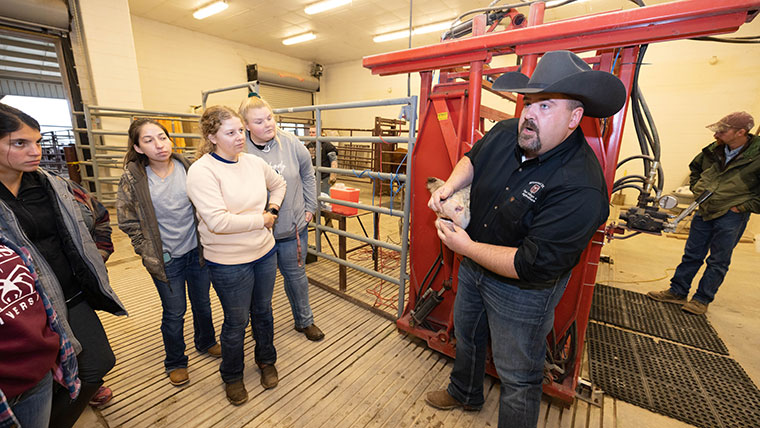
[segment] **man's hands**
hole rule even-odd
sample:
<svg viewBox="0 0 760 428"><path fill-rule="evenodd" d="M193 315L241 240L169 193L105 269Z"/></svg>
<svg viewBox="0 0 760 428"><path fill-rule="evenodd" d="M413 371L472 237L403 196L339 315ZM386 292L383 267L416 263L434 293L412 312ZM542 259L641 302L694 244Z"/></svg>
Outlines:
<svg viewBox="0 0 760 428"><path fill-rule="evenodd" d="M449 220L438 218L435 222L438 236L442 243L456 253L466 256L468 255L468 250L473 242L465 230L459 227Z"/></svg>
<svg viewBox="0 0 760 428"><path fill-rule="evenodd" d="M741 213L740 212L737 208L736 206L732 207L731 206L730 211L737 213Z"/></svg>
<svg viewBox="0 0 760 428"><path fill-rule="evenodd" d="M307 223L311 222L314 216L312 212L306 211L305 214L305 219Z"/></svg>
<svg viewBox="0 0 760 428"><path fill-rule="evenodd" d="M445 182L442 186L437 189L432 193L427 206L435 212L440 213L442 210L442 202L452 195L455 190L452 186Z"/></svg>

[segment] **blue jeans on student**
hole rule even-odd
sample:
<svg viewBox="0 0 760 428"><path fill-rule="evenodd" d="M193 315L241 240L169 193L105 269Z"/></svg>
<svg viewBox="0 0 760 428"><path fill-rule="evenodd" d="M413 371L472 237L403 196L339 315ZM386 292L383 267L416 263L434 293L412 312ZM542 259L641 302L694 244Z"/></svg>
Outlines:
<svg viewBox="0 0 760 428"><path fill-rule="evenodd" d="M541 396L546 343L545 339L552 327L555 308L565 290L570 275L563 277L555 287L541 290L526 290L498 280L487 275L484 269L469 259L464 259L459 268L458 285L454 309L454 321L456 341L456 358L447 390L452 397L469 406L480 408L484 402L483 388L486 352L490 328L491 347L495 366L501 382L499 417L499 427L535 427L538 419Z"/></svg>
<svg viewBox="0 0 760 428"><path fill-rule="evenodd" d="M709 251L710 255L706 259L707 266L703 274L693 299L706 304L711 303L728 270L733 250L738 243L746 227L750 214L749 212L736 213L729 210L725 215L705 222L698 213L694 215L681 262L678 266L671 280L671 292L676 295L686 297L689 292L693 280Z"/></svg>
<svg viewBox="0 0 760 428"><path fill-rule="evenodd" d="M53 387L53 381L52 372L49 371L37 385L17 396L10 399L8 403L17 420L22 427L35 427L44 428L48 427L51 411Z"/></svg>
<svg viewBox="0 0 760 428"><path fill-rule="evenodd" d="M210 280L207 266L201 267L199 263L199 252L197 247L182 256L174 257L165 264L165 270L169 283L153 279L160 297L163 311L161 329L166 356L164 363L167 372L180 368L187 368L188 357L184 354L186 347L184 337L184 318L186 311L186 284L193 314L194 342L196 349L200 352L204 352L216 344L215 331L213 323L209 296Z"/></svg>
<svg viewBox="0 0 760 428"><path fill-rule="evenodd" d="M252 262L234 265L225 265L209 263L209 269L213 285L220 300L224 314L224 320L220 337L222 352L222 361L220 367L220 373L224 383L232 383L243 379L244 365L244 347L245 331L250 317L255 342L254 355L257 364L274 364L276 360L276 352L273 340L273 316L271 304L277 265L276 251L274 250L265 256Z"/></svg>
<svg viewBox="0 0 760 428"><path fill-rule="evenodd" d="M308 280L305 270L305 264L308 247L308 228L304 228L299 234L301 245L300 267L297 248L297 242L296 237L277 240L277 261L279 270L283 277L284 283L284 288L290 304L296 328L305 328L313 324L313 314L309 302Z"/></svg>

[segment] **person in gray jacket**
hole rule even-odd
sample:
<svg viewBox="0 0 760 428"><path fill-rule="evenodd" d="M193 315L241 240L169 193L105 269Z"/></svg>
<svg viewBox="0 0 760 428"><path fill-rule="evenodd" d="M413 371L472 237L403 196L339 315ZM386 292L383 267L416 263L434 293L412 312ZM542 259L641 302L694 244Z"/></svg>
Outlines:
<svg viewBox="0 0 760 428"><path fill-rule="evenodd" d="M276 125L271 106L257 94L251 93L247 99L240 104L239 113L245 119L247 152L263 159L284 178L287 184L287 191L274 226L274 235L277 245L278 267L284 279L284 287L291 306L296 331L304 333L309 340L318 341L324 337L324 333L314 324L313 315L309 302L308 289L308 280L304 269L308 242L308 223L312 220L316 207L316 180L309 152L295 135L280 130Z"/></svg>
<svg viewBox="0 0 760 428"><path fill-rule="evenodd" d="M172 152L173 144L165 127L154 119L138 118L129 126L127 153L124 160L125 170L120 179L117 197L117 211L119 227L129 236L136 253L142 257L143 264L151 275L162 303L162 316L161 329L165 353L164 367L171 384L177 386L189 383L188 364L184 334L184 318L189 294L193 315L194 341L197 351L221 358L221 347L216 341L209 296L210 282L208 269L203 262L195 212L186 192L186 172L190 164L184 157Z"/></svg>
<svg viewBox="0 0 760 428"><path fill-rule="evenodd" d="M82 212L67 180L40 169L41 150L40 146L41 136L39 123L22 111L0 103L0 229L0 233L29 250L41 284L53 307L60 316L61 325L69 338L76 352L82 386L80 396L72 402L67 391L59 390L54 393L50 427L72 427L93 395L103 383L103 377L115 364L115 358L104 329L94 310L102 310L118 315L126 315L126 310L110 286L106 269L101 255L82 216Z"/></svg>

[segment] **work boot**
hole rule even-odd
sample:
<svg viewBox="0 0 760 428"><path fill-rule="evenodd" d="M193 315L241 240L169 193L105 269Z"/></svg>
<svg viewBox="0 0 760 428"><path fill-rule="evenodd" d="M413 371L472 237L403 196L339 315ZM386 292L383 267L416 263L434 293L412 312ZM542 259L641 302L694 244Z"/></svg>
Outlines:
<svg viewBox="0 0 760 428"><path fill-rule="evenodd" d="M698 315L706 314L709 304L700 302L692 298L689 302L682 306L682 311L693 314Z"/></svg>
<svg viewBox="0 0 760 428"><path fill-rule="evenodd" d="M216 358L220 358L222 356L221 345L218 343L216 343L206 351L207 354L211 356Z"/></svg>
<svg viewBox="0 0 760 428"><path fill-rule="evenodd" d="M473 411L480 410L480 408L467 405L459 401L450 395L444 388L443 390L431 391L426 394L425 400L428 405L440 410L450 410L458 408L468 411Z"/></svg>
<svg viewBox="0 0 760 428"><path fill-rule="evenodd" d="M177 386L183 385L189 382L189 378L187 368L179 368L173 370L169 372L169 376L171 384Z"/></svg>
<svg viewBox="0 0 760 428"><path fill-rule="evenodd" d="M295 327L295 330L298 332L304 333L308 340L313 341L319 341L324 338L324 334L313 322L310 326L303 328Z"/></svg>
<svg viewBox="0 0 760 428"><path fill-rule="evenodd" d="M260 381L263 388L266 389L270 389L276 387L279 381L278 376L278 372L273 364L263 364L259 366L261 370L261 377Z"/></svg>
<svg viewBox="0 0 760 428"><path fill-rule="evenodd" d="M667 303L682 304L687 304L686 296L678 296L672 293L670 289L660 291L652 291L647 293L648 297L654 300Z"/></svg>
<svg viewBox="0 0 760 428"><path fill-rule="evenodd" d="M244 403L248 400L248 396L243 380L239 380L231 383L225 383L226 396L229 402L234 405L240 405Z"/></svg>

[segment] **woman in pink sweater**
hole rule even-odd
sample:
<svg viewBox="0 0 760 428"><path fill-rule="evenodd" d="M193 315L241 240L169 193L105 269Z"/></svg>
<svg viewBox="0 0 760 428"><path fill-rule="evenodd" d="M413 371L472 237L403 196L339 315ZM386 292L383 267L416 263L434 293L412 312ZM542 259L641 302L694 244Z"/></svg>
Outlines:
<svg viewBox="0 0 760 428"><path fill-rule="evenodd" d="M220 337L222 351L221 376L225 384L227 398L234 406L247 402L248 396L243 380L244 364L243 346L246 327L250 316L255 341L254 358L261 371L261 383L265 390L277 386L278 378L275 366L276 352L273 341L273 319L271 303L277 264L275 241L271 231L286 190L286 183L267 163L255 156L244 153L245 141L243 122L236 112L224 106L213 106L206 110L200 120L201 133L204 139L198 151L198 158L188 171L186 192L196 209L199 233L212 282L223 308L224 320Z"/></svg>

